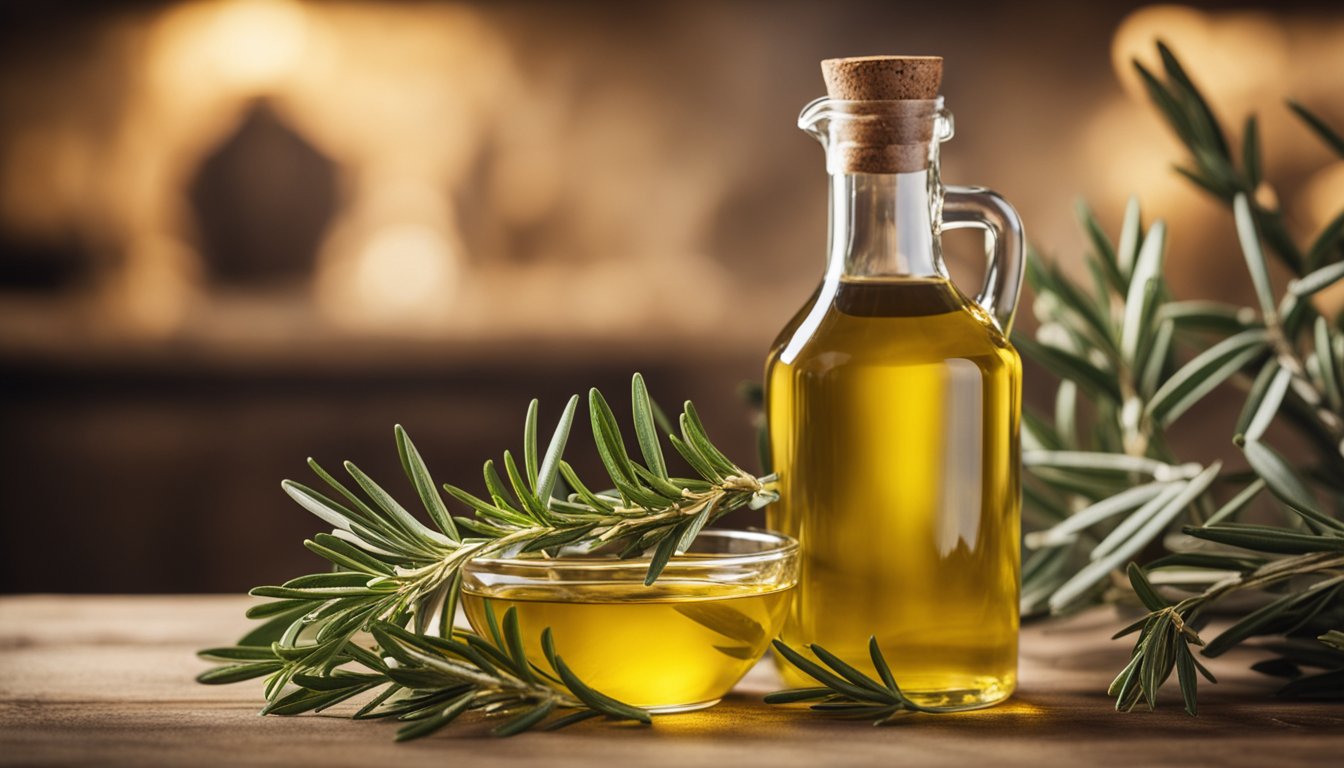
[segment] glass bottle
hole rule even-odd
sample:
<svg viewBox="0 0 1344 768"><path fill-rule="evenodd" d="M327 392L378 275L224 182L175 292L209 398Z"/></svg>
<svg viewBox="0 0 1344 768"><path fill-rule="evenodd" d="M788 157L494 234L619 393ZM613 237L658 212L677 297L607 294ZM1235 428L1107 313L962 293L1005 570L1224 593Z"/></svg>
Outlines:
<svg viewBox="0 0 1344 768"><path fill-rule="evenodd" d="M939 178L938 144L952 136L952 119L937 95L942 59L931 57L876 57L823 61L830 95L805 107L798 125L825 146L830 177L830 219L827 269L813 298L781 332L766 363L766 392L773 469L781 475L781 499L767 510L769 527L798 538L803 554L801 577L781 639L795 647L816 643L862 669L870 667L868 639L874 635L901 688L922 704L959 708L986 706L1008 698L1016 684L1019 574L1019 479L1020 359L1007 339L1022 278L1022 224L1011 206L994 192L978 188L944 187ZM941 254L940 231L956 227L982 227L992 247L984 287L972 300L950 281ZM780 670L790 685L816 685L784 664Z"/></svg>

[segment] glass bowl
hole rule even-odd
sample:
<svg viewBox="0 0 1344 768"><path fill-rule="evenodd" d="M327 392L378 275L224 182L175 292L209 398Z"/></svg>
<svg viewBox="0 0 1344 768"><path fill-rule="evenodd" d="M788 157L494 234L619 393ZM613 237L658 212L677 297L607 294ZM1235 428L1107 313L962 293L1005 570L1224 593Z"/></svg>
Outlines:
<svg viewBox="0 0 1344 768"><path fill-rule="evenodd" d="M534 554L516 557L471 559L463 568L462 603L469 622L478 633L487 633L486 605L500 618L511 607L515 608L528 657L543 658L539 635L550 627L558 655L588 685L623 702L662 713L692 710L715 705L762 655L783 624L798 571L798 543L789 537L765 531L707 530L700 533L686 553L673 557L653 586L644 586L649 557L622 560L612 555L562 549L557 558Z"/></svg>

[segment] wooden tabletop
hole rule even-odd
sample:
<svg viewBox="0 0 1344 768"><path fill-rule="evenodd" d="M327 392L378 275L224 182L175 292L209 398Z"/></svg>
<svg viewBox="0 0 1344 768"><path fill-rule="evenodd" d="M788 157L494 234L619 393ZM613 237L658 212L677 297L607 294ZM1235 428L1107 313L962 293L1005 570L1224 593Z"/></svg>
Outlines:
<svg viewBox="0 0 1344 768"><path fill-rule="evenodd" d="M725 766L729 768L850 765L916 766L1193 765L1239 766L1340 765L1344 757L1344 706L1280 701L1270 695L1276 682L1245 670L1254 653L1235 652L1210 664L1222 682L1202 688L1199 718L1185 716L1174 688L1158 712L1115 713L1104 689L1127 657L1128 645L1106 639L1120 623L1110 611L1096 611L1070 620L1030 625L1023 632L1020 692L1007 704L979 712L911 718L891 727L825 720L799 710L768 707L758 699L778 684L769 665L759 666L722 705L706 711L658 718L650 728L593 721L560 733L531 733L510 739L489 738L481 721L465 722L424 740L394 745L391 722L345 720L337 715L259 718L260 682L221 686L198 686L192 678L207 665L193 657L196 648L231 643L249 623L241 617L248 598L213 596L110 597L12 596L0 598L0 765L215 765L524 766Z"/></svg>

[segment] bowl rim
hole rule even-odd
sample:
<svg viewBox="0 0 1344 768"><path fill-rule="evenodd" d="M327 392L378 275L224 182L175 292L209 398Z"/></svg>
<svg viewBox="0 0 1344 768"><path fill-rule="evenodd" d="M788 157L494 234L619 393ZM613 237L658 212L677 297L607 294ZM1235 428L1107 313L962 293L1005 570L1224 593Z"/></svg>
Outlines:
<svg viewBox="0 0 1344 768"><path fill-rule="evenodd" d="M785 534L765 529L748 528L744 529L705 529L698 534L697 540L703 538L752 540L775 545L756 552L738 553L687 553L673 556L665 567L664 574L674 571L681 567L738 567L797 558L800 546L796 539ZM548 558L538 557L481 557L468 559L463 565L463 573L487 573L501 569L546 572L558 567L587 570L608 570L631 569L651 563L651 557L620 559L607 556L576 556Z"/></svg>

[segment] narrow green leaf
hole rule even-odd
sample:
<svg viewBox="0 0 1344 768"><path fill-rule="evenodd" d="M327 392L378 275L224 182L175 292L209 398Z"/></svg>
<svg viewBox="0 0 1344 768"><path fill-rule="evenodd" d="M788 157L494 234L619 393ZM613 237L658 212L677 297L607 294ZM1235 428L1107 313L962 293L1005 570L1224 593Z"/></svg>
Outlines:
<svg viewBox="0 0 1344 768"><path fill-rule="evenodd" d="M810 687L772 692L764 696L763 701L768 704L788 704L806 701L812 701L828 697L833 693L831 689L826 687Z"/></svg>
<svg viewBox="0 0 1344 768"><path fill-rule="evenodd" d="M1287 291L1295 297L1308 297L1335 284L1344 277L1344 261L1339 261L1320 268L1290 283ZM1326 247L1321 244L1326 241L1327 235L1331 235L1330 241L1337 240L1344 231L1344 213L1341 213L1322 234L1310 252L1315 256L1319 247L1324 251ZM1315 258L1323 258L1323 255Z"/></svg>
<svg viewBox="0 0 1344 768"><path fill-rule="evenodd" d="M1291 468L1287 461L1269 446L1257 441L1248 441L1242 448L1250 465L1265 482L1276 497L1309 519L1335 531L1344 531L1344 523L1323 513L1309 489Z"/></svg>
<svg viewBox="0 0 1344 768"><path fill-rule="evenodd" d="M692 402L688 400L684 404L684 409L681 419L682 436L685 441L695 446L700 453L717 469L726 475L738 475L742 474L741 470L722 453L712 442Z"/></svg>
<svg viewBox="0 0 1344 768"><path fill-rule="evenodd" d="M1250 525L1225 523L1216 526L1196 527L1186 527L1182 530L1190 536L1259 552L1283 554L1304 554L1320 552L1344 552L1344 537L1328 536Z"/></svg>
<svg viewBox="0 0 1344 768"><path fill-rule="evenodd" d="M1076 406L1077 402L1077 388L1072 381L1061 381L1056 391L1055 406L1055 431L1061 444L1076 446L1077 440Z"/></svg>
<svg viewBox="0 0 1344 768"><path fill-rule="evenodd" d="M418 720L398 730L395 737L396 741L408 741L426 736L449 724L468 708L476 694L475 691L470 691L454 699L444 707L434 716Z"/></svg>
<svg viewBox="0 0 1344 768"><path fill-rule="evenodd" d="M348 509L308 487L290 480L284 480L281 484L282 490L304 509L335 528L349 530L353 516Z"/></svg>
<svg viewBox="0 0 1344 768"><path fill-rule="evenodd" d="M598 390L594 388L589 392L589 405L592 428L600 459L613 482L620 480L627 485L633 486L638 484L616 422L614 415L606 401ZM617 483L618 489L622 483Z"/></svg>
<svg viewBox="0 0 1344 768"><path fill-rule="evenodd" d="M197 656L203 660L223 662L236 662L241 661L248 662L265 661L272 662L277 660L272 649L268 646L264 647L254 646L231 646L205 649L197 651Z"/></svg>
<svg viewBox="0 0 1344 768"><path fill-rule="evenodd" d="M1228 554L1219 554L1200 552L1183 552L1166 555L1153 561L1146 566L1146 570L1151 573L1166 567L1181 567L1202 569L1212 571L1234 571L1247 572L1264 564L1264 559L1251 556L1236 556Z"/></svg>
<svg viewBox="0 0 1344 768"><path fill-rule="evenodd" d="M633 720L646 724L652 722L648 712L605 695L593 689L581 681L565 663L558 654L554 659L555 669L564 684L574 696L588 706L614 718Z"/></svg>
<svg viewBox="0 0 1344 768"><path fill-rule="evenodd" d="M1139 201L1136 196L1131 196L1126 203L1116 250L1116 257L1117 265L1123 277L1128 281L1132 280L1142 241L1141 232L1141 211Z"/></svg>
<svg viewBox="0 0 1344 768"><path fill-rule="evenodd" d="M1269 392L1271 384L1276 383L1276 377L1280 369L1278 361L1276 357L1271 356L1263 365L1252 384L1237 420L1234 430L1235 434L1245 435L1251 424L1260 412L1266 396ZM1276 413L1281 402L1281 397L1279 402L1268 407L1269 414L1265 423L1266 428Z"/></svg>
<svg viewBox="0 0 1344 768"><path fill-rule="evenodd" d="M1167 490L1132 514L1091 552L1092 561L1077 572L1049 598L1049 605L1052 611L1059 612L1073 605L1076 600L1092 591L1118 567L1133 557L1160 534L1185 508L1207 489L1222 466L1216 461L1188 483L1178 484Z"/></svg>
<svg viewBox="0 0 1344 768"><path fill-rule="evenodd" d="M248 663L216 667L199 674L195 680L199 683L213 685L235 683L264 676L280 670L282 666L281 662L274 661L270 662Z"/></svg>
<svg viewBox="0 0 1344 768"><path fill-rule="evenodd" d="M875 636L870 636L868 645L870 658L874 667L887 689L898 695L902 695L899 687L882 653L878 642Z"/></svg>
<svg viewBox="0 0 1344 768"><path fill-rule="evenodd" d="M1075 206L1076 215L1091 243L1093 252L1105 271L1113 287L1118 291L1123 292L1129 283L1119 269L1115 250L1111 242L1096 219L1095 215L1086 202L1080 199Z"/></svg>
<svg viewBox="0 0 1344 768"><path fill-rule="evenodd" d="M1174 171L1210 194L1217 200L1224 201L1230 198L1236 193L1236 189L1231 189L1224 185L1209 179L1197 172L1181 166L1173 166Z"/></svg>
<svg viewBox="0 0 1344 768"><path fill-rule="evenodd" d="M1163 320L1158 326L1156 335L1148 352L1144 366L1141 372L1139 385L1140 393L1145 399L1151 399L1158 388L1163 374L1167 367L1175 331L1175 323L1170 320Z"/></svg>
<svg viewBox="0 0 1344 768"><path fill-rule="evenodd" d="M1291 592L1247 614L1210 641L1204 651L1204 656L1217 657L1249 637L1273 631L1274 627L1290 617L1294 611L1323 597L1329 598L1330 594L1328 587L1322 586L1340 582L1344 577L1338 577L1326 582L1319 582L1306 590Z"/></svg>
<svg viewBox="0 0 1344 768"><path fill-rule="evenodd" d="M859 670L828 651L823 647L813 644L810 650L825 664L852 684L861 688L867 688L880 695L890 693L889 689Z"/></svg>
<svg viewBox="0 0 1344 768"><path fill-rule="evenodd" d="M536 495L544 503L549 503L553 495L557 476L563 463L562 458L579 404L579 397L575 395L569 399L555 430L539 468L536 483Z"/></svg>
<svg viewBox="0 0 1344 768"><path fill-rule="evenodd" d="M376 596L385 593L363 587L331 587L296 589L274 586L261 586L251 589L248 594L257 597L267 597L293 599L321 599L343 597Z"/></svg>
<svg viewBox="0 0 1344 768"><path fill-rule="evenodd" d="M491 734L500 737L509 737L527 731L542 721L555 710L555 700L548 700L526 711L509 721L492 729Z"/></svg>
<svg viewBox="0 0 1344 768"><path fill-rule="evenodd" d="M1030 408L1024 407L1022 411L1022 421L1021 425L1023 448L1031 450L1064 450L1065 446L1060 438L1057 430L1048 424Z"/></svg>
<svg viewBox="0 0 1344 768"><path fill-rule="evenodd" d="M524 467L529 488L534 489L538 486L538 445L537 428L539 401L534 398L529 404L525 419L524 442Z"/></svg>
<svg viewBox="0 0 1344 768"><path fill-rule="evenodd" d="M547 509L543 501L539 499L533 494L532 490L522 476L511 452L506 450L503 455L505 471L516 498L522 502L524 510L537 520L543 522L548 521Z"/></svg>
<svg viewBox="0 0 1344 768"><path fill-rule="evenodd" d="M1288 99L1287 104L1292 111L1338 156L1344 159L1344 137L1334 130L1322 119L1296 100Z"/></svg>
<svg viewBox="0 0 1344 768"><path fill-rule="evenodd" d="M712 483L717 483L723 481L723 475L694 447L684 442L681 438L674 434L669 434L668 438L673 447L694 470L703 478Z"/></svg>
<svg viewBox="0 0 1344 768"><path fill-rule="evenodd" d="M507 649L513 661L514 669L521 679L534 684L536 679L532 672L530 663L525 654L516 608L511 606L505 611L502 621L502 630Z"/></svg>
<svg viewBox="0 0 1344 768"><path fill-rule="evenodd" d="M665 506L669 503L679 502L684 499L683 489L672 482L655 474L636 463L632 461L631 466L639 480L653 492L664 499L659 506Z"/></svg>
<svg viewBox="0 0 1344 768"><path fill-rule="evenodd" d="M803 656L780 640L776 639L771 643L777 654L800 671L835 691L859 700L864 700L873 696L870 691L853 685L847 681Z"/></svg>
<svg viewBox="0 0 1344 768"><path fill-rule="evenodd" d="M1167 425L1178 418L1190 407L1243 367L1263 351L1269 340L1269 333L1262 329L1251 329L1226 339L1198 354L1162 384L1146 406L1149 416Z"/></svg>
<svg viewBox="0 0 1344 768"><path fill-rule="evenodd" d="M527 507L520 502L515 502L500 476L493 460L487 460L483 466L483 477L489 493L496 507L523 519L527 520L524 511ZM445 490L449 489L445 485Z"/></svg>
<svg viewBox="0 0 1344 768"><path fill-rule="evenodd" d="M1158 494L1124 519L1103 538L1089 553L1089 558L1094 561L1105 559L1118 549L1123 549L1134 545L1137 535L1150 521L1168 511L1170 502L1177 498L1188 484L1183 482L1174 482L1161 489ZM1121 563L1116 563L1111 569L1118 567Z"/></svg>
<svg viewBox="0 0 1344 768"><path fill-rule="evenodd" d="M1220 302L1202 300L1166 301L1159 309L1159 318L1173 321L1183 330L1198 330L1214 332L1225 335L1232 335L1256 325L1256 316L1253 309Z"/></svg>
<svg viewBox="0 0 1344 768"><path fill-rule="evenodd" d="M1109 398L1117 403L1120 398L1119 387L1110 371L1101 371L1089 361L1053 346L1047 346L1020 334L1013 336L1012 344L1020 351L1043 366L1060 379L1073 381L1090 392Z"/></svg>
<svg viewBox="0 0 1344 768"><path fill-rule="evenodd" d="M247 614L251 619L269 615L269 619L243 636L236 643L240 646L263 646L269 649L272 644L279 641L287 632L300 623L304 616L317 605L317 601L307 600L279 600L249 609ZM266 609L265 613L257 609Z"/></svg>
<svg viewBox="0 0 1344 768"><path fill-rule="evenodd" d="M1188 714L1192 716L1197 716L1197 698L1198 678L1195 671L1194 660L1184 642L1178 637L1176 641L1181 643L1181 649L1176 652L1176 665L1179 686L1182 692L1185 708Z"/></svg>
<svg viewBox="0 0 1344 768"><path fill-rule="evenodd" d="M358 520L368 525L376 525L382 517L376 512L362 499L327 471L310 456L307 460L309 468L350 503L352 507L344 511L352 519ZM321 496L310 489L306 489L312 495Z"/></svg>
<svg viewBox="0 0 1344 768"><path fill-rule="evenodd" d="M1289 683L1277 692L1278 696L1291 699L1304 699L1330 701L1337 701L1344 697L1344 669L1337 669L1332 671L1300 678Z"/></svg>
<svg viewBox="0 0 1344 768"><path fill-rule="evenodd" d="M1253 115L1247 117L1243 131L1242 154L1242 163L1243 169L1252 190L1260 185L1262 178L1262 165L1257 117Z"/></svg>
<svg viewBox="0 0 1344 768"><path fill-rule="evenodd" d="M1334 358L1332 340L1329 325L1324 317L1317 316L1313 331L1316 353L1320 365L1323 382L1322 388L1331 409L1335 412L1339 412L1344 409L1344 399L1341 395L1341 384L1336 376L1337 362Z"/></svg>
<svg viewBox="0 0 1344 768"><path fill-rule="evenodd" d="M1268 265L1260 243L1260 238L1247 195L1240 193L1234 198L1234 213L1236 228L1242 249L1263 314L1267 318L1276 317L1276 308L1273 289L1268 270Z"/></svg>
<svg viewBox="0 0 1344 768"><path fill-rule="evenodd" d="M659 442L658 432L650 398L642 375L635 373L632 379L632 400L635 429L641 451L648 469L660 478L667 479L668 473Z"/></svg>
<svg viewBox="0 0 1344 768"><path fill-rule="evenodd" d="M1344 652L1344 631L1338 630L1330 630L1316 639L1338 651Z"/></svg>
<svg viewBox="0 0 1344 768"><path fill-rule="evenodd" d="M384 562L378 560L366 552L330 534L319 533L311 540L304 540L304 546L308 549L338 566L374 575L392 576L394 572L393 567Z"/></svg>
<svg viewBox="0 0 1344 768"><path fill-rule="evenodd" d="M557 653L555 647L553 634L551 629L548 627L543 629L540 638L544 656L552 668L556 669Z"/></svg>
<svg viewBox="0 0 1344 768"><path fill-rule="evenodd" d="M446 484L442 487L450 495L471 508L477 513L511 526L529 527L533 521L511 509L506 509L489 503L458 487ZM492 498L499 499L499 497L492 494ZM460 517L457 522L463 522Z"/></svg>
<svg viewBox="0 0 1344 768"><path fill-rule="evenodd" d="M1165 43L1159 40L1157 46L1164 67L1170 79L1179 86L1190 106L1190 113L1203 128L1213 145L1213 149L1223 158L1230 158L1229 147L1218 122L1207 102L1174 55Z"/></svg>
<svg viewBox="0 0 1344 768"><path fill-rule="evenodd" d="M1174 664L1169 643L1168 631L1172 623L1171 615L1163 612L1155 617L1150 629L1149 638L1142 655L1143 659L1140 665L1140 688L1150 710L1156 707L1158 692L1168 676Z"/></svg>
<svg viewBox="0 0 1344 768"><path fill-rule="evenodd" d="M1160 220L1152 225L1138 254L1126 299L1121 332L1121 352L1126 361L1137 367L1142 367L1138 357L1141 340L1151 337L1151 331L1144 322L1157 298L1161 284L1161 277L1166 236L1166 224Z"/></svg>
<svg viewBox="0 0 1344 768"><path fill-rule="evenodd" d="M1331 250L1344 243L1344 211L1340 211L1321 232L1311 245L1306 258L1306 263L1312 268L1328 262ZM1328 267L1317 270L1313 275L1319 275L1329 269L1334 268L1327 281L1322 284L1312 283L1313 288L1305 293L1313 293L1338 280L1342 262L1338 261ZM1301 282L1305 283L1313 277L1308 274ZM1318 281L1327 278L1317 277Z"/></svg>
<svg viewBox="0 0 1344 768"><path fill-rule="evenodd" d="M1075 539L1078 533L1106 519L1137 508L1155 498L1164 491L1172 487L1173 483L1161 482L1136 486L1104 499L1080 510L1052 528L1027 534L1025 541L1028 547L1033 548L1056 546L1067 543Z"/></svg>
<svg viewBox="0 0 1344 768"><path fill-rule="evenodd" d="M644 582L646 586L651 586L661 574L676 550L680 534L681 526L678 526L666 535L658 544L651 559Z"/></svg>
<svg viewBox="0 0 1344 768"><path fill-rule="evenodd" d="M1144 85L1151 99L1181 140L1188 145L1198 144L1198 139L1184 110L1174 95L1148 70L1135 59L1133 65Z"/></svg>
<svg viewBox="0 0 1344 768"><path fill-rule="evenodd" d="M436 544L448 543L448 539L442 534L428 528L415 518L380 486L351 462L346 461L343 466L365 492L399 529L415 543Z"/></svg>
<svg viewBox="0 0 1344 768"><path fill-rule="evenodd" d="M1153 587L1140 567L1135 563L1131 562L1127 567L1127 576L1136 594L1144 605L1151 611L1158 611L1169 607L1170 603L1161 597Z"/></svg>
<svg viewBox="0 0 1344 768"><path fill-rule="evenodd" d="M1022 457L1023 465L1027 467L1053 467L1109 473L1124 476L1134 473L1139 473L1152 476L1166 472L1171 469L1170 465L1150 458L1118 453L1108 453L1085 451L1038 451L1025 451Z"/></svg>
<svg viewBox="0 0 1344 768"><path fill-rule="evenodd" d="M294 589L311 588L345 587L366 588L371 578L368 574L360 572L347 572L341 571L304 575L289 580L281 586Z"/></svg>
<svg viewBox="0 0 1344 768"><path fill-rule="evenodd" d="M1126 665L1108 687L1107 693L1119 700L1126 698L1127 691L1133 684L1142 659L1141 655L1135 653Z"/></svg>
<svg viewBox="0 0 1344 768"><path fill-rule="evenodd" d="M405 429L399 423L394 429L399 453L404 470L414 486L431 518L441 531L453 541L460 541L461 537L421 455L414 445Z"/></svg>
<svg viewBox="0 0 1344 768"><path fill-rule="evenodd" d="M711 499L701 511L691 518L678 540L675 550L677 554L684 553L689 549L704 527L713 517L715 511L722 500L722 496Z"/></svg>
<svg viewBox="0 0 1344 768"><path fill-rule="evenodd" d="M1234 516L1249 504L1266 486L1264 479L1259 478L1248 485L1234 497L1221 507L1205 521L1205 525L1214 525Z"/></svg>
<svg viewBox="0 0 1344 768"><path fill-rule="evenodd" d="M560 461L559 465L561 474L569 486L575 491L575 495L585 503L602 512L609 513L615 510L615 505L609 500L602 498L588 489L568 462Z"/></svg>
<svg viewBox="0 0 1344 768"><path fill-rule="evenodd" d="M596 710L588 709L582 709L561 717L557 718L546 724L542 729L546 731L552 731L559 730L584 721L597 717L601 717L602 713Z"/></svg>

